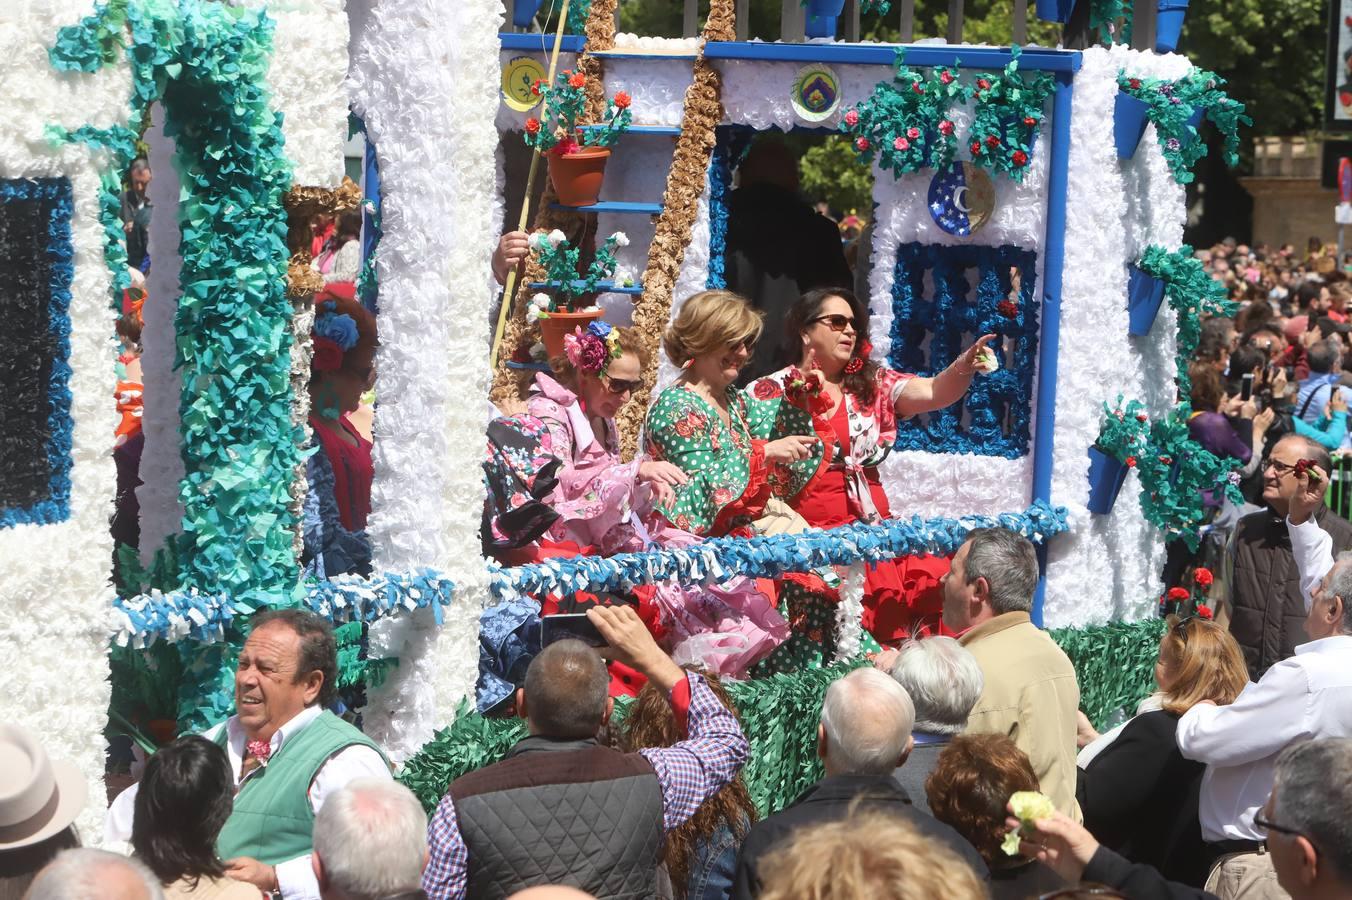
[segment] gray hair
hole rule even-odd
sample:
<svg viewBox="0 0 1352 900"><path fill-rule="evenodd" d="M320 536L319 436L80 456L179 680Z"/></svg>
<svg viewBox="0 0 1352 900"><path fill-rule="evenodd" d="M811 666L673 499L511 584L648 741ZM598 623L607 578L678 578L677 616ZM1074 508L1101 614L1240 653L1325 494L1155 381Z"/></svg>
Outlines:
<svg viewBox="0 0 1352 900"><path fill-rule="evenodd" d="M327 799L315 817L313 836L314 853L319 858L326 881L353 900L372 900L419 889L427 851L427 817L420 803L408 788L389 779L364 777L352 781Z"/></svg>
<svg viewBox="0 0 1352 900"><path fill-rule="evenodd" d="M1334 567L1331 572L1325 594L1339 597L1342 601L1342 618L1340 633L1346 635L1352 635L1352 615L1348 615L1348 607L1352 600L1352 551L1344 551L1337 556Z"/></svg>
<svg viewBox="0 0 1352 900"><path fill-rule="evenodd" d="M165 900L159 881L147 867L135 859L106 851L89 848L73 848L61 852L38 875L29 888L24 900L67 900L98 897L107 900ZM127 892L129 878L140 889L134 893Z"/></svg>
<svg viewBox="0 0 1352 900"><path fill-rule="evenodd" d="M971 531L966 538L969 548L963 570L968 585L984 577L990 589L990 604L997 614L1019 611L1030 611L1039 575L1036 555L1032 543L1017 533L1004 528L979 528Z"/></svg>
<svg viewBox="0 0 1352 900"><path fill-rule="evenodd" d="M557 641L544 648L529 664L523 686L526 703L526 714L534 733L553 738L590 738L595 736L603 723L609 692L609 676L605 665L596 650L581 641L569 638Z"/></svg>
<svg viewBox="0 0 1352 900"><path fill-rule="evenodd" d="M956 735L965 729L970 712L980 698L984 685L982 672L974 656L952 637L934 636L922 640L910 639L903 644L890 673L892 678L903 687L913 702L915 711L914 730L933 734Z"/></svg>
<svg viewBox="0 0 1352 900"><path fill-rule="evenodd" d="M825 732L827 753L837 774L866 775L888 775L896 768L911 736L915 718L915 709L904 688L883 672L870 667L855 670L831 684L825 694L820 721Z"/></svg>
<svg viewBox="0 0 1352 900"><path fill-rule="evenodd" d="M1277 758L1274 771L1273 812L1277 824L1296 830L1313 843L1332 864L1338 878L1345 886L1352 885L1352 819L1347 814L1352 805L1352 779L1347 776L1352 770L1352 738L1330 738L1303 742L1288 746Z"/></svg>

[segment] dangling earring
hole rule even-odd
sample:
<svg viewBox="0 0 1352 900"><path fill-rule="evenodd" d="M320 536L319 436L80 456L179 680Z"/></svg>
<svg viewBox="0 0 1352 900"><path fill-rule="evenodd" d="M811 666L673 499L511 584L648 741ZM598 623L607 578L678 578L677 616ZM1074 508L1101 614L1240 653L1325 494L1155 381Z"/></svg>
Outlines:
<svg viewBox="0 0 1352 900"><path fill-rule="evenodd" d="M861 371L864 365L864 359L859 356L853 356L847 363L844 368L845 373L852 375Z"/></svg>

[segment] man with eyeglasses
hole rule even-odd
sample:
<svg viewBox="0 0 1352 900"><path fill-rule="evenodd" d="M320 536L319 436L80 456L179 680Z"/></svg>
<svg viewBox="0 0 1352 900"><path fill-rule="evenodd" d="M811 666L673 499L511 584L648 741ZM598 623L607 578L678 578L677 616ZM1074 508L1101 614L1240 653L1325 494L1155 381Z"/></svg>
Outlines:
<svg viewBox="0 0 1352 900"><path fill-rule="evenodd" d="M1207 764L1198 805L1203 839L1226 855L1212 872L1207 886L1223 897L1282 897L1271 857L1262 846L1266 833L1256 818L1272 790L1276 760L1286 747L1311 739L1352 737L1352 619L1346 612L1347 599L1352 598L1352 557L1333 559L1333 537L1319 525L1317 515L1329 477L1320 466L1307 470L1282 456L1268 466L1290 464L1293 469L1279 476L1295 485L1288 498L1286 523L1305 614L1304 629L1309 641L1295 648L1294 655L1273 665L1258 682L1248 685L1231 706L1218 707L1205 700L1182 716L1177 725L1177 742L1184 757ZM1330 781L1351 781L1352 772L1330 773Z"/></svg>
<svg viewBox="0 0 1352 900"><path fill-rule="evenodd" d="M1273 665L1292 656L1296 647L1307 639L1303 627L1307 610L1286 521L1292 498L1300 486L1294 471L1302 459L1311 459L1325 473L1330 469L1330 457L1321 444L1291 433L1273 445L1263 469L1263 500L1268 509L1243 517L1235 527L1226 558L1226 570L1223 580L1229 597L1218 597L1217 621L1226 625L1243 650L1251 679L1258 680ZM1352 525L1324 506L1322 488L1310 512L1316 526L1331 538L1331 553L1352 549Z"/></svg>
<svg viewBox="0 0 1352 900"><path fill-rule="evenodd" d="M1298 900L1345 900L1352 897L1352 819L1347 814L1352 805L1352 739L1338 738L1300 742L1285 749L1275 760L1273 788L1255 822L1264 835L1282 897ZM1166 880L1150 866L1133 863L1100 845L1086 829L1057 812L1052 817L1026 824L1019 852L1040 860L1070 882L1096 882L1110 887L1109 896L1178 900L1216 900L1218 895ZM1038 900L1055 900L1063 896L1081 896L1068 891L1044 895ZM1006 823L1012 828L1021 824L1012 818Z"/></svg>

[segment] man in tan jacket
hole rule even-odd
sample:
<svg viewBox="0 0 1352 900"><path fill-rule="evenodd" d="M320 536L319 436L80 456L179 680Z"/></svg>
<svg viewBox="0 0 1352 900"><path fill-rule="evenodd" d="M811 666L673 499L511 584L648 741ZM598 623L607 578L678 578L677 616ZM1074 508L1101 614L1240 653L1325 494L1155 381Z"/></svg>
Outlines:
<svg viewBox="0 0 1352 900"><path fill-rule="evenodd" d="M1031 623L1029 612L1038 578L1038 567L1032 543L1007 529L989 528L972 531L951 562L949 573L944 578L943 623L961 635L959 641L976 658L984 677L983 691L967 722L966 733L998 733L1008 735L1029 757L1042 789L1059 809L1079 822L1081 815L1076 798L1076 728L1079 691L1073 667L1065 654L1047 635Z"/></svg>

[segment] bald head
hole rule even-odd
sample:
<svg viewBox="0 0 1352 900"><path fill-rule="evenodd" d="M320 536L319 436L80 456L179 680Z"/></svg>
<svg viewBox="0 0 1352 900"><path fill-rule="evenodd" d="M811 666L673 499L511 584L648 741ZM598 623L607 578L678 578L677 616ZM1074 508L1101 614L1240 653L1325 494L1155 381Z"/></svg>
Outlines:
<svg viewBox="0 0 1352 900"><path fill-rule="evenodd" d="M595 900L592 895L571 887L559 886L540 886L526 889L509 896L506 900Z"/></svg>
<svg viewBox="0 0 1352 900"><path fill-rule="evenodd" d="M596 651L579 640L565 639L551 644L532 660L527 672L524 688L525 716L532 734L556 738L582 739L594 737L604 721L608 708L609 677L604 663Z"/></svg>
<svg viewBox="0 0 1352 900"><path fill-rule="evenodd" d="M889 775L904 759L909 749L915 716L914 706L905 689L889 676L873 667L855 670L832 684L827 690L821 713L821 753L828 775Z"/></svg>

